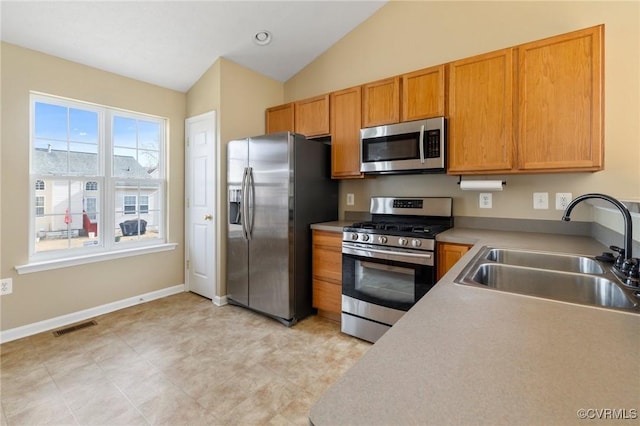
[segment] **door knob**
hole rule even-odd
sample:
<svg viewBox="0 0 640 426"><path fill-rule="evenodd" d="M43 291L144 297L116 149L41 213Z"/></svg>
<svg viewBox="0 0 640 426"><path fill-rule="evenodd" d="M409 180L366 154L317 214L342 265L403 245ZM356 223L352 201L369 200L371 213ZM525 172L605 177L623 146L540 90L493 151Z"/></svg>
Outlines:
<svg viewBox="0 0 640 426"><path fill-rule="evenodd" d="M208 221L212 220L213 216L210 214L206 214L205 216L204 214L204 219L205 221L210 220Z"/></svg>

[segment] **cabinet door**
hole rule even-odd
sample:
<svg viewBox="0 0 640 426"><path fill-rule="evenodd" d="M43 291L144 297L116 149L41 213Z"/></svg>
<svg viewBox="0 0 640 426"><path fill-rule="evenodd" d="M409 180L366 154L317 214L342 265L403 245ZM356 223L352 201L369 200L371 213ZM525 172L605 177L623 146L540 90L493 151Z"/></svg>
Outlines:
<svg viewBox="0 0 640 426"><path fill-rule="evenodd" d="M295 132L300 133L308 137L323 136L330 134L329 122L330 124L329 113L329 95L323 95L295 102Z"/></svg>
<svg viewBox="0 0 640 426"><path fill-rule="evenodd" d="M445 66L441 65L402 75L401 78L402 96L401 121L403 122L441 116L445 116Z"/></svg>
<svg viewBox="0 0 640 426"><path fill-rule="evenodd" d="M342 255L341 251L342 239L342 234L338 232L333 232L314 230L312 232L313 250L312 256L313 294L313 306L320 310L340 315L341 309L342 279Z"/></svg>
<svg viewBox="0 0 640 426"><path fill-rule="evenodd" d="M397 123L399 122L400 88L400 79L397 75L396 77L389 78L366 84L362 86L363 94L363 127L369 127Z"/></svg>
<svg viewBox="0 0 640 426"><path fill-rule="evenodd" d="M356 87L331 93L330 98L330 111L332 135L331 147L332 163L332 178L362 178L363 174L360 171L360 137L361 117L362 113L361 106L361 87Z"/></svg>
<svg viewBox="0 0 640 426"><path fill-rule="evenodd" d="M293 132L295 128L294 115L294 104L292 103L282 105L273 107L266 109L266 134L286 131Z"/></svg>
<svg viewBox="0 0 640 426"><path fill-rule="evenodd" d="M513 52L511 48L452 62L449 69L449 162L448 173L453 174L478 173L497 173L509 171L513 168Z"/></svg>
<svg viewBox="0 0 640 426"><path fill-rule="evenodd" d="M603 46L602 41L603 25L525 44L519 47L519 130L518 151L519 169L530 171L542 170L551 171L594 171L603 169L603 131L602 127L603 111L602 93L603 89Z"/></svg>
<svg viewBox="0 0 640 426"><path fill-rule="evenodd" d="M471 247L470 245L450 243L438 243L437 256L438 256L437 269L437 279L439 280L452 268Z"/></svg>

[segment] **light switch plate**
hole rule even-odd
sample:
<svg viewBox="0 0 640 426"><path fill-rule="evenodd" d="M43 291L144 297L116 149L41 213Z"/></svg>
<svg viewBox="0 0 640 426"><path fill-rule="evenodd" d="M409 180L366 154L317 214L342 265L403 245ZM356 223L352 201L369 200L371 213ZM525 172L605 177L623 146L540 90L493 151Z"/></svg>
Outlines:
<svg viewBox="0 0 640 426"><path fill-rule="evenodd" d="M533 208L536 209L548 209L548 194L547 192L544 192L540 193L534 193L533 196Z"/></svg>
<svg viewBox="0 0 640 426"><path fill-rule="evenodd" d="M347 195L346 204L349 206L353 206L355 203L355 198L353 193L347 193Z"/></svg>

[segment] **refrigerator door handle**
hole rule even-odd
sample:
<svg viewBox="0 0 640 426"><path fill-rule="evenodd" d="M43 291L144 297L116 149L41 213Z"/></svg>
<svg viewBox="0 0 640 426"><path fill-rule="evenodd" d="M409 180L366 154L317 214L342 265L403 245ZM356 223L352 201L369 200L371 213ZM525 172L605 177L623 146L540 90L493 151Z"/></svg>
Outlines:
<svg viewBox="0 0 640 426"><path fill-rule="evenodd" d="M247 189L247 213L245 222L247 223L247 232L248 240L252 239L253 228L254 226L255 204L255 184L253 174L253 168L248 166Z"/></svg>
<svg viewBox="0 0 640 426"><path fill-rule="evenodd" d="M242 204L241 209L242 221L241 219L242 230L243 236L245 240L249 240L247 226L248 209L247 204L248 196L247 185L248 175L249 169L245 166L241 186L241 192L242 196L241 203Z"/></svg>

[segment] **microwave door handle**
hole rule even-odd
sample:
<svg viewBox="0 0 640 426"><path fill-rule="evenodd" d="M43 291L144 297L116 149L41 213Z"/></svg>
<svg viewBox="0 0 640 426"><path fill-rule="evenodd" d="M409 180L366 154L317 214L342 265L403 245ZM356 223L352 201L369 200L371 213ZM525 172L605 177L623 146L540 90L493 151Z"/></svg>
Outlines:
<svg viewBox="0 0 640 426"><path fill-rule="evenodd" d="M425 126L423 125L421 126L419 142L420 160L423 165L425 162L424 142L424 138Z"/></svg>

